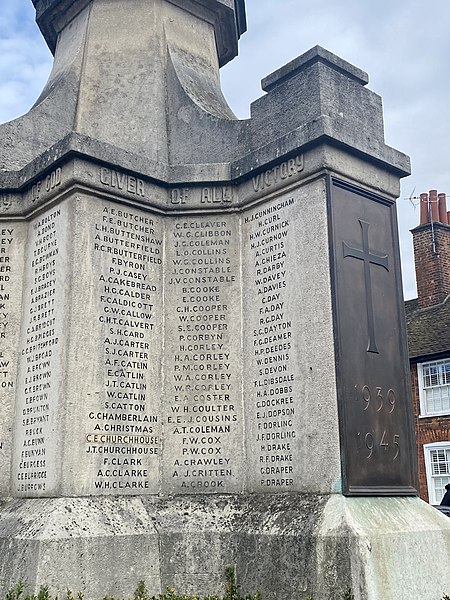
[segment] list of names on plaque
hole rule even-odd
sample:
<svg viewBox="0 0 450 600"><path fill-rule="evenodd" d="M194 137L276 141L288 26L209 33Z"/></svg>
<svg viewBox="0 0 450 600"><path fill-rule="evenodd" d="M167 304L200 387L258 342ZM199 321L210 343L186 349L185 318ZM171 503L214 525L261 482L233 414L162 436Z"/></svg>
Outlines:
<svg viewBox="0 0 450 600"><path fill-rule="evenodd" d="M105 203L93 227L93 250L95 263L100 265L97 274L97 299L99 310L96 320L102 331L103 390L91 393L87 417L86 452L90 456L93 469L93 493L156 493L159 488L160 422L160 381L159 368L161 361L160 324L162 312L162 283L161 272L163 237L158 224L151 215Z"/></svg>
<svg viewBox="0 0 450 600"><path fill-rule="evenodd" d="M18 268L14 263L12 250L15 237L15 229L14 225L0 226L0 339L1 343L0 348L0 391L5 398L4 393L15 389L15 373L13 367L15 361L12 345L7 343L12 334L10 317L18 300L13 297L11 286L12 270Z"/></svg>
<svg viewBox="0 0 450 600"><path fill-rule="evenodd" d="M16 418L16 442L14 466L14 476L16 480L16 491L20 494L36 494L50 492L56 475L56 466L53 455L57 444L53 424L58 408L62 350L61 332L64 316L59 308L64 302L60 284L64 267L63 251L65 232L65 207L61 206L46 213L30 224L28 253L26 261L27 282L24 304L24 318L22 329L21 368L19 378L20 393Z"/></svg>
<svg viewBox="0 0 450 600"><path fill-rule="evenodd" d="M242 417L240 383L240 311L239 288L238 237L236 220L222 216L218 218L205 216L173 220L167 241L166 300L169 312L166 317L166 379L165 383L166 417L164 456L165 486L169 492L228 492L242 489L242 453L236 450L242 445Z"/></svg>
<svg viewBox="0 0 450 600"><path fill-rule="evenodd" d="M292 489L295 484L295 440L297 435L296 380L292 352L294 344L294 316L289 309L289 300L293 294L294 271L291 267L292 257L289 252L291 229L290 209L296 204L293 198L275 202L248 213L243 219L243 242L246 248L246 268L243 279L249 287L245 293L244 316L247 334L244 338L244 354L247 360L245 371L245 394L248 401L247 413L249 437L247 441L251 478L250 487L263 490Z"/></svg>
<svg viewBox="0 0 450 600"><path fill-rule="evenodd" d="M0 224L0 408L2 415L2 419L0 423L0 490L9 488L10 470L12 444L11 431L16 390L16 376L18 360L17 345L19 341L18 334L21 314L23 242L23 225L8 222Z"/></svg>

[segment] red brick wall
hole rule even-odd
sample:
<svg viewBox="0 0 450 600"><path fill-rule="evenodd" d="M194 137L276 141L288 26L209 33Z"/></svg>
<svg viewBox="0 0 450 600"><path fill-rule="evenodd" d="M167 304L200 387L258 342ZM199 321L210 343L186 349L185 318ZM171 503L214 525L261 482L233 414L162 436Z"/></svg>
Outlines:
<svg viewBox="0 0 450 600"><path fill-rule="evenodd" d="M411 379L413 402L413 410L417 443L418 459L419 483L420 497L427 502L429 501L426 476L424 451L422 447L426 444L437 442L450 442L450 416L423 418L419 418L420 412L420 402L417 365L413 364L411 367Z"/></svg>
<svg viewBox="0 0 450 600"><path fill-rule="evenodd" d="M413 239L419 308L425 308L441 302L450 294L450 226L439 223L434 223L434 230L435 248L433 244L432 228L430 224L420 226L413 231Z"/></svg>

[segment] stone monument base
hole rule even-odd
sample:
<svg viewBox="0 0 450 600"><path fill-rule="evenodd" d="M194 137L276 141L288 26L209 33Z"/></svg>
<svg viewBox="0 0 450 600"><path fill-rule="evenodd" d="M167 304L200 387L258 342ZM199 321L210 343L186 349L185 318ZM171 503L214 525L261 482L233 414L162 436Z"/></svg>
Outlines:
<svg viewBox="0 0 450 600"><path fill-rule="evenodd" d="M338 599L350 586L357 600L440 600L445 593L450 593L450 520L417 498L346 498L339 495L276 495L245 496L191 496L163 499L149 497L129 498L75 498L12 500L4 503L0 511L0 582L2 595L20 580L27 582L27 591L37 591L41 585L49 585L52 594L64 595L67 588L84 592L89 599L99 599L107 595L130 597L142 578L150 593L155 595L170 585L181 593L223 593L226 565L234 565L242 592L261 591L263 600L305 598L310 594L315 600Z"/></svg>

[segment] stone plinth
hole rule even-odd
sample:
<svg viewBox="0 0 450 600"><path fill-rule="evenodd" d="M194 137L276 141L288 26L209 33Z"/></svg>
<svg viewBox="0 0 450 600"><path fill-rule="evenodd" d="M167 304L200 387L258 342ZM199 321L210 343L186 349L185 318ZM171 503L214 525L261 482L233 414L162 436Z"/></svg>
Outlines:
<svg viewBox="0 0 450 600"><path fill-rule="evenodd" d="M335 597L352 586L358 599L431 598L450 590L448 570L430 570L437 558L423 544L432 535L441 565L450 530L444 517L413 498L416 487L395 213L400 178L410 171L407 157L384 144L381 99L365 87L368 75L321 48L315 48L264 80L265 95L254 103L249 121L235 120L220 91L218 67L234 55L244 26L242 2L103 1L67 2L35 2L40 27L55 55L54 68L43 94L29 114L0 128L0 270L2 358L0 448L0 555L0 584L6 589L22 578L34 589L47 582L53 592L82 589L92 598L130 594L142 578L153 594L173 584L182 592L218 593L227 564L235 564L243 590L261 589L264 598Z"/></svg>

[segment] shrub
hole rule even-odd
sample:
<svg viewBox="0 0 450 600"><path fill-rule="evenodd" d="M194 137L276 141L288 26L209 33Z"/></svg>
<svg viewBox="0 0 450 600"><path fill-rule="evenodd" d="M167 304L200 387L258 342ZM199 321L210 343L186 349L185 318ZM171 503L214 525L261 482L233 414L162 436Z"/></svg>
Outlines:
<svg viewBox="0 0 450 600"><path fill-rule="evenodd" d="M240 592L240 587L236 582L235 572L233 566L228 566L225 571L226 581L225 595L223 597L215 595L201 597L196 594L190 596L177 594L173 588L167 588L166 592L162 593L157 596L149 596L149 594L144 581L140 581L134 593L133 599L127 600L262 600L259 591L253 594L242 596ZM52 598L49 593L49 586L41 586L37 595L24 594L25 586L21 581L12 588L7 593L3 600L58 600L58 597ZM83 592L79 592L75 595L68 589L64 600L85 600ZM342 600L355 600L354 593L349 589L342 595ZM102 600L125 600L106 595ZM441 600L450 600L450 596L445 594ZM305 600L314 600L313 596L308 596Z"/></svg>
<svg viewBox="0 0 450 600"><path fill-rule="evenodd" d="M242 596L236 581L235 572L233 567L230 566L226 568L226 584L225 595L222 597L216 595L201 597L196 594L191 596L185 595L178 595L173 588L167 588L166 592L155 596L150 597L144 581L140 581L134 593L134 600L262 600L258 591L252 595ZM39 591L38 595L24 595L25 586L23 582L18 582L6 595L4 600L58 600L58 596L53 599L50 595L48 586L42 586ZM79 592L74 596L71 590L67 590L65 600L84 600L84 594ZM121 599L106 595L102 600L121 600Z"/></svg>

